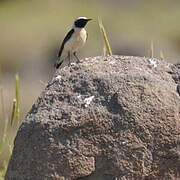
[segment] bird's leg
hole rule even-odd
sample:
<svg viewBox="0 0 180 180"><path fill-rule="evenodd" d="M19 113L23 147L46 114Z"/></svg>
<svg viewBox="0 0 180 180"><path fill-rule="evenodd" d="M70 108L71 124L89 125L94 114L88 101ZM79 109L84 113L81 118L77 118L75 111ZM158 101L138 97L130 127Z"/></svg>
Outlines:
<svg viewBox="0 0 180 180"><path fill-rule="evenodd" d="M70 51L68 51L68 58L69 62L68 66L72 65L71 64L71 60Z"/></svg>
<svg viewBox="0 0 180 180"><path fill-rule="evenodd" d="M76 52L73 53L73 54L77 60L77 63L80 63L80 61L76 54Z"/></svg>

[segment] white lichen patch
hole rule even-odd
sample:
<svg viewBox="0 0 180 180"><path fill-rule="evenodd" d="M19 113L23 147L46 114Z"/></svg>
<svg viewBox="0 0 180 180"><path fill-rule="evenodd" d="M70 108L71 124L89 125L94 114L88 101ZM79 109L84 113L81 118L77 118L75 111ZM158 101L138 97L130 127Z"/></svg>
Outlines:
<svg viewBox="0 0 180 180"><path fill-rule="evenodd" d="M86 98L84 100L84 106L87 107L88 107L88 106L92 101L94 97L95 96L90 96L92 97Z"/></svg>
<svg viewBox="0 0 180 180"><path fill-rule="evenodd" d="M126 141L122 141L122 145L126 145L128 143Z"/></svg>
<svg viewBox="0 0 180 180"><path fill-rule="evenodd" d="M59 80L63 77L60 75L59 75L55 78L55 80Z"/></svg>
<svg viewBox="0 0 180 180"><path fill-rule="evenodd" d="M81 97L81 95L78 95L77 98L80 99Z"/></svg>
<svg viewBox="0 0 180 180"><path fill-rule="evenodd" d="M153 59L148 59L148 60L151 66L152 65L155 69L157 66L157 62Z"/></svg>
<svg viewBox="0 0 180 180"><path fill-rule="evenodd" d="M115 64L115 61L110 61L109 64Z"/></svg>

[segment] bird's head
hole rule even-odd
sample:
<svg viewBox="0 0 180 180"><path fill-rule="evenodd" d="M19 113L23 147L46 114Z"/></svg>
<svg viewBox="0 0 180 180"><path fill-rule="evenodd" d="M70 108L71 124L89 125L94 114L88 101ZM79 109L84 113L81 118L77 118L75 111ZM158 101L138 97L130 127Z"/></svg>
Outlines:
<svg viewBox="0 0 180 180"><path fill-rule="evenodd" d="M74 27L79 28L84 28L86 25L88 21L92 20L93 19L89 19L85 17L78 17L74 22Z"/></svg>

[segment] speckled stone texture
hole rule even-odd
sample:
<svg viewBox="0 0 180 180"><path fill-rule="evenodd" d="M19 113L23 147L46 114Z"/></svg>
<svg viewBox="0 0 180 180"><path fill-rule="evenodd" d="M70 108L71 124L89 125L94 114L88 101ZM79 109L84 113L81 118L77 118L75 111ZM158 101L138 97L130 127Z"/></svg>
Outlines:
<svg viewBox="0 0 180 180"><path fill-rule="evenodd" d="M6 180L43 180L48 179L57 180L130 180L179 179L180 177L180 96L178 90L180 75L180 69L178 65L174 65L155 59L150 59L141 57L115 56L86 58L79 64L75 64L57 71L27 115L20 128L15 139L13 152L9 164L6 176Z"/></svg>

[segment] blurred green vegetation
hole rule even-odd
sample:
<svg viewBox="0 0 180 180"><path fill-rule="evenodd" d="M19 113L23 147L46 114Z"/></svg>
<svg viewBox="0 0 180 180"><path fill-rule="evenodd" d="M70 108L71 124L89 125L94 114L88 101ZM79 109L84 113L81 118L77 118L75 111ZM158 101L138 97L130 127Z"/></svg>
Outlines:
<svg viewBox="0 0 180 180"><path fill-rule="evenodd" d="M1 126L2 131L0 134L0 163L1 161L0 168L0 180L5 178L5 174L7 169L9 159L12 152L13 142L15 135L15 134L19 127L20 121L20 108L19 99L20 95L19 90L19 77L17 74L15 77L15 92L16 96L13 100L13 104L12 109L11 118L8 117L8 114L5 109L4 93L4 89L2 87L0 90L1 104L2 110L1 117L4 121L4 125L1 121L2 128ZM14 119L16 119L15 123L14 120Z"/></svg>
<svg viewBox="0 0 180 180"><path fill-rule="evenodd" d="M86 26L89 36L88 41L79 54L79 57L83 57L94 56L103 54L104 43L102 37L98 24L98 16L102 19L113 53L123 55L150 56L150 51L151 41L153 41L153 57L160 57L160 52L163 52L164 60L173 63L180 62L180 1L178 0L171 1L171 0L118 0L101 0L97 1L93 0L67 0L30 0L1 0L0 5L0 86L3 90L4 108L5 115L3 115L1 102L0 107L0 137L1 137L6 118L11 119L12 105L15 94L14 75L17 71L21 79L19 88L21 93L20 98L21 111L20 118L22 122L25 115L30 109L32 105L54 72L53 65L61 43L66 33L70 29L75 18L80 16L84 16L94 19ZM17 128L17 126L10 129L8 125L8 141L4 144L3 151L0 152L0 169L6 169ZM5 172L0 170L0 176Z"/></svg>
<svg viewBox="0 0 180 180"><path fill-rule="evenodd" d="M0 32L1 36L0 51L0 62L3 62L10 71L19 63L29 60L35 59L43 62L42 57L52 62L52 55L55 55L65 34L70 29L74 19L79 16L86 16L95 19L87 27L89 34L89 40L83 54L87 56L98 55L101 53L102 40L99 36L97 21L97 17L100 16L104 23L105 27L108 31L108 35L111 39L111 43L115 50L115 54L123 54L125 50L126 55L130 54L139 55L147 55L149 51L142 46L147 46L153 38L155 44L164 48L172 49L171 53L169 49L168 59L177 58L179 54L178 51L180 48L180 32L179 34L180 24L179 20L180 16L180 1L169 1L163 0L155 1L144 1L136 0L132 3L131 1L108 1L110 2L101 0L97 2L93 0L92 1L82 0L75 1L55 0L52 1L48 0L32 0L30 1L16 0L0 3ZM135 46L138 42L139 47Z"/></svg>

